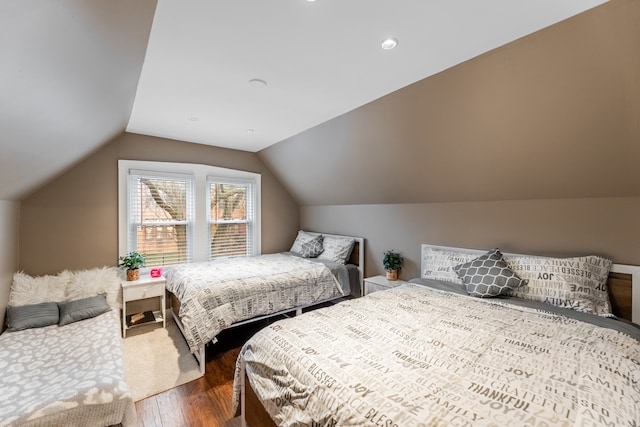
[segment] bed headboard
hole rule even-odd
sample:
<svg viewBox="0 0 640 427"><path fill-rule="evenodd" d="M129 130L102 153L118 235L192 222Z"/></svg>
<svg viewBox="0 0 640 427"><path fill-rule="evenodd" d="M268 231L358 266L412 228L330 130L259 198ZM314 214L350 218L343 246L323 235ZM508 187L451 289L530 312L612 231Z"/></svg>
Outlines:
<svg viewBox="0 0 640 427"><path fill-rule="evenodd" d="M635 266L619 264L613 264L610 270L609 277L607 284L613 313L618 317L640 324L640 266ZM421 246L421 265L420 274L423 275L425 270L424 259L424 253L426 249L431 248L451 250L459 252L476 254L481 255L487 252L487 250L483 250L423 244ZM505 255L525 255L523 254L517 254L504 252Z"/></svg>
<svg viewBox="0 0 640 427"><path fill-rule="evenodd" d="M348 261L348 264L356 265L359 271L359 276L360 294L364 288L363 289L364 269L364 264L365 260L364 253L364 239L359 237L340 235L323 233L313 232L308 231L309 234L317 235L321 234L327 236L342 238L351 238L355 239L355 243Z"/></svg>
<svg viewBox="0 0 640 427"><path fill-rule="evenodd" d="M613 264L610 270L609 278L607 284L613 313L622 318L640 325L640 266L635 266L619 264Z"/></svg>

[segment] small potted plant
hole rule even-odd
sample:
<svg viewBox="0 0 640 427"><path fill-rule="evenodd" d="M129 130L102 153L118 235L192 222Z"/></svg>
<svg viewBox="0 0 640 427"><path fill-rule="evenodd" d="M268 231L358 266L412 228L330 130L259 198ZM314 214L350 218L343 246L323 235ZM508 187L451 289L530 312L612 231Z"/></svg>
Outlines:
<svg viewBox="0 0 640 427"><path fill-rule="evenodd" d="M126 268L127 278L128 281L134 281L139 279L139 268L145 265L145 257L144 255L134 251L129 253L125 256L119 257L119 267Z"/></svg>
<svg viewBox="0 0 640 427"><path fill-rule="evenodd" d="M392 250L384 252L383 263L384 268L386 271L386 279L393 281L398 279L398 272L402 269L403 260L402 256L398 253Z"/></svg>

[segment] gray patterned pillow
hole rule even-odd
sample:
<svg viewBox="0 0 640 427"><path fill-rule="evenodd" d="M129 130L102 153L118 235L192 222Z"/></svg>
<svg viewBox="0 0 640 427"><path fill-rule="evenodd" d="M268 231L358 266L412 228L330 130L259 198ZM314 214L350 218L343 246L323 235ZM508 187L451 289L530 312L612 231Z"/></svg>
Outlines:
<svg viewBox="0 0 640 427"><path fill-rule="evenodd" d="M314 258L321 254L324 250L323 245L323 241L324 237L323 235L319 235L307 242L301 245L301 253L302 257L307 258Z"/></svg>
<svg viewBox="0 0 640 427"><path fill-rule="evenodd" d="M521 279L512 271L504 260L501 252L497 249L493 249L487 253L466 263L460 264L452 268L463 281L467 290L471 296L483 298L492 297L508 294L511 290L519 287L526 283Z"/></svg>

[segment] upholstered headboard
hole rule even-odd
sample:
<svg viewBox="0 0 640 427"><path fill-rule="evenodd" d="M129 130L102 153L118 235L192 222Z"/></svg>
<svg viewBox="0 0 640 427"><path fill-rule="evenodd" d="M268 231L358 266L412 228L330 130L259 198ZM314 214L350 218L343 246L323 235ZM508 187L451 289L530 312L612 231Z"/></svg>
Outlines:
<svg viewBox="0 0 640 427"><path fill-rule="evenodd" d="M619 264L613 264L610 270L609 277L607 284L613 313L618 317L640 324L640 266L635 266ZM458 252L482 255L488 251L483 250L442 246L426 244L421 244L421 275L423 275L425 270L424 259L425 261L425 250L432 248L450 250ZM505 253L503 254L517 256L526 254Z"/></svg>

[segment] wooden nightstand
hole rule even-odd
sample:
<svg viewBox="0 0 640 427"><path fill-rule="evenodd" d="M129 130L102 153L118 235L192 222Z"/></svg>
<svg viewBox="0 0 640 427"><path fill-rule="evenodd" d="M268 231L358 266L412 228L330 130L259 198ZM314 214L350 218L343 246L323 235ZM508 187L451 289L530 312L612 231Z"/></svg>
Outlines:
<svg viewBox="0 0 640 427"><path fill-rule="evenodd" d="M122 315L122 319L123 337L126 337L126 331L130 328L150 323L158 323L162 322L164 328L166 325L166 317L165 284L166 282L164 277L153 278L149 276L142 276L139 280L133 281L124 281L121 283L123 292ZM127 321L128 314L127 311L127 302L144 299L148 298L160 298L160 309L152 312L154 318L143 321L134 325L129 325Z"/></svg>
<svg viewBox="0 0 640 427"><path fill-rule="evenodd" d="M364 278L364 295L374 292L393 288L401 285L408 282L400 280L391 281L387 280L385 276L372 276L374 277Z"/></svg>

